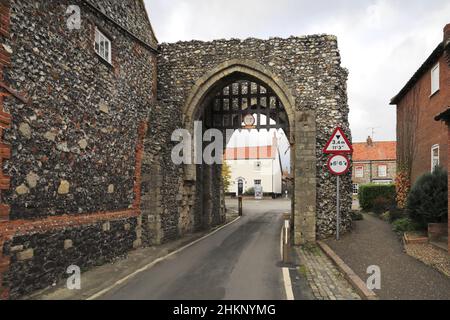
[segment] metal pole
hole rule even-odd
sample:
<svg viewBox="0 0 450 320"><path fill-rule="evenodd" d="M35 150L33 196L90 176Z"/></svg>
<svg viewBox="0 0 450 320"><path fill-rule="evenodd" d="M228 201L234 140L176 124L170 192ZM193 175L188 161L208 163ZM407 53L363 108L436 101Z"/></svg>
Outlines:
<svg viewBox="0 0 450 320"><path fill-rule="evenodd" d="M337 241L341 240L340 239L340 176L337 176L337 216L336 237Z"/></svg>
<svg viewBox="0 0 450 320"><path fill-rule="evenodd" d="M243 215L243 197L241 196L239 196L238 201L238 206L239 216L242 217Z"/></svg>

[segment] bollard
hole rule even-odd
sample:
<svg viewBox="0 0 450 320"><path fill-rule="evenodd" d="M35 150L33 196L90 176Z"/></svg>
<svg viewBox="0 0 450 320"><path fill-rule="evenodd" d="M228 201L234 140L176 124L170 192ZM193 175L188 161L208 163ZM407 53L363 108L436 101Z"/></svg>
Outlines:
<svg viewBox="0 0 450 320"><path fill-rule="evenodd" d="M285 223L283 227L283 263L285 264L289 264L291 263L290 254L291 238L290 225L290 219L285 219Z"/></svg>
<svg viewBox="0 0 450 320"><path fill-rule="evenodd" d="M238 199L238 200L239 216L242 217L243 215L243 198L241 195Z"/></svg>

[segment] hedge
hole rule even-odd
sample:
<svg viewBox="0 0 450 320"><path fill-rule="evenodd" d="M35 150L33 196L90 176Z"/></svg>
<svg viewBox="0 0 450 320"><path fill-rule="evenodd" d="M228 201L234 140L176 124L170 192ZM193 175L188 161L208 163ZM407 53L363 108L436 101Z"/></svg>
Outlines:
<svg viewBox="0 0 450 320"><path fill-rule="evenodd" d="M395 206L396 199L396 188L394 184L384 185L372 184L368 184L360 187L359 192L359 199L362 210L367 211L374 211L377 213L382 213L390 209Z"/></svg>

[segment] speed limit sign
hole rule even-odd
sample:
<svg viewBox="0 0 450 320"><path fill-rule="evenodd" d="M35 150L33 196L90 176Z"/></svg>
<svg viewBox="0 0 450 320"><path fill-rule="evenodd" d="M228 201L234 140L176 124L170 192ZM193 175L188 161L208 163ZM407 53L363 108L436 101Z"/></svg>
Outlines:
<svg viewBox="0 0 450 320"><path fill-rule="evenodd" d="M348 158L346 156L342 155L335 155L331 157L330 157L328 161L328 167L330 171L333 175L338 175L336 176L344 175L349 172L350 166L350 162Z"/></svg>

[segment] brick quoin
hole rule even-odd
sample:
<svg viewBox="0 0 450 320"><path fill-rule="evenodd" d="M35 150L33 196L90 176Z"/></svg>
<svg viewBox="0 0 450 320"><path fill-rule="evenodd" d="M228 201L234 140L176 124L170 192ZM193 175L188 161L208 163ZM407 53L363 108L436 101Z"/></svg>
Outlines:
<svg viewBox="0 0 450 320"><path fill-rule="evenodd" d="M9 291L4 282L4 274L9 270L10 262L10 258L3 255L3 248L6 237L6 231L2 230L9 218L10 207L2 203L1 191L10 189L10 178L4 175L2 169L4 159L9 159L11 154L11 148L2 142L4 130L10 128L11 122L11 115L5 112L3 106L4 99L10 96L10 94L6 92L6 84L3 83L4 78L3 74L4 68L9 66L11 62L10 54L6 50L4 46L0 46L0 81L2 84L0 90L0 300L4 300L9 298ZM9 0L0 0L0 36L3 38L9 38L10 14L10 5Z"/></svg>
<svg viewBox="0 0 450 320"><path fill-rule="evenodd" d="M136 159L135 180L134 191L135 195L135 199L133 204L133 208L138 209L140 208L142 195L142 187L141 189L142 181L142 168L144 149L144 141L148 128L147 122L142 122L139 127L138 138L136 149Z"/></svg>

